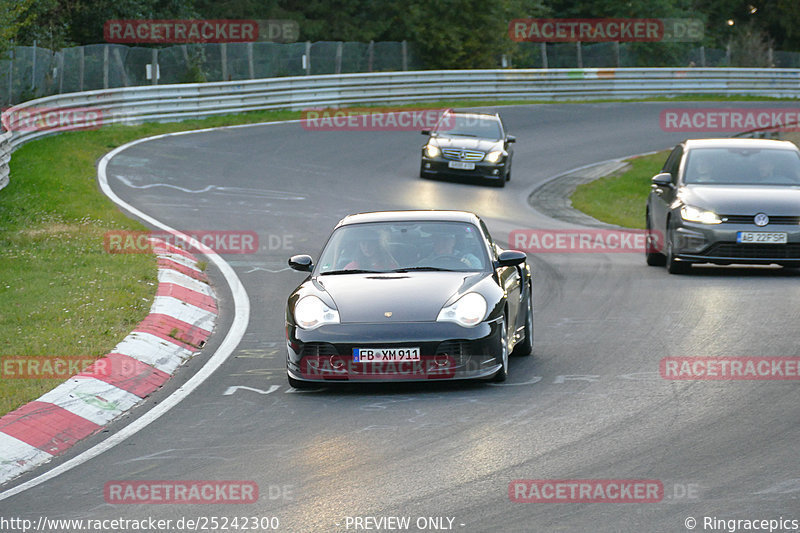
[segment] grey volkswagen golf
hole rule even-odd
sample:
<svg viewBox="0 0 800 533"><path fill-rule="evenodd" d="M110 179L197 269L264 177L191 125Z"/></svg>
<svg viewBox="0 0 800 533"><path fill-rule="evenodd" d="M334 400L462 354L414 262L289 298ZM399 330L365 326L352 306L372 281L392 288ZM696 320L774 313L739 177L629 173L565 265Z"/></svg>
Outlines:
<svg viewBox="0 0 800 533"><path fill-rule="evenodd" d="M774 140L727 138L723 139L687 140L674 147L660 173L653 177L646 207L646 219L649 241L646 254L647 263L652 266L667 266L668 272L676 274L689 272L693 263L734 264L777 264L787 266L800 266L800 150L793 143Z"/></svg>

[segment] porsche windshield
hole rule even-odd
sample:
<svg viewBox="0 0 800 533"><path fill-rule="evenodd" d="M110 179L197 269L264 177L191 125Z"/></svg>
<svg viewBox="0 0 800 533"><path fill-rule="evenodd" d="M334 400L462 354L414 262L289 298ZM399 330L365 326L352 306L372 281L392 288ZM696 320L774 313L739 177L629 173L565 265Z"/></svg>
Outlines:
<svg viewBox="0 0 800 533"><path fill-rule="evenodd" d="M318 265L317 275L372 272L449 271L482 271L488 269L488 253L482 236L477 227L469 223L453 222L394 222L355 224L342 226L335 230L322 252Z"/></svg>

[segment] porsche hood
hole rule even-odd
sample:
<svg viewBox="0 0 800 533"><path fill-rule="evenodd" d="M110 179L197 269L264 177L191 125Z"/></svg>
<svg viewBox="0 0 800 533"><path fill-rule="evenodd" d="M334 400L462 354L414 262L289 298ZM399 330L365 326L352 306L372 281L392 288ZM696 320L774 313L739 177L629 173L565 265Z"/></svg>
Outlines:
<svg viewBox="0 0 800 533"><path fill-rule="evenodd" d="M317 281L334 300L342 323L374 323L435 321L441 309L456 294L464 294L477 284L492 275L485 272L413 272L409 273L358 274L319 276Z"/></svg>

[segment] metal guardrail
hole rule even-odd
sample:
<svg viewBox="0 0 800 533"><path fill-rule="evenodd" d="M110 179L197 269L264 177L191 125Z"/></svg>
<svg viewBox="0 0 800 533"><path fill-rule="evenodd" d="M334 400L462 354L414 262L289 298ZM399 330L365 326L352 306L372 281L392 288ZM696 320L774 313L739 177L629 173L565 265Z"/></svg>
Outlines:
<svg viewBox="0 0 800 533"><path fill-rule="evenodd" d="M10 108L11 113L33 108L80 108L97 110L102 113L102 124L136 124L148 121L173 121L268 109L300 109L345 106L360 104L405 104L418 102L471 99L510 100L550 100L604 98L639 98L656 96L701 95L738 95L800 98L800 69L682 68L610 68L606 69L559 69L423 71L289 77L245 81L133 87L65 94L36 99ZM8 183L10 154L22 144L58 130L46 128L7 132L0 136L0 190Z"/></svg>

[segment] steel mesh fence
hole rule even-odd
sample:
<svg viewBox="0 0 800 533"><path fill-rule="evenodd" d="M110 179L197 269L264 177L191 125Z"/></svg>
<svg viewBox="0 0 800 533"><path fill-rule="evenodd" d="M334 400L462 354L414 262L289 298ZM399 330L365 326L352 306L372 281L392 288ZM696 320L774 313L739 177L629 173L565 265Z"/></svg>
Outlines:
<svg viewBox="0 0 800 533"><path fill-rule="evenodd" d="M284 43L266 42L185 44L159 48L113 44L100 44L66 48L55 52L39 47L15 47L6 58L0 61L0 108L43 96L109 88L184 83L247 80L287 76L414 70L424 70L426 65L417 57L410 42L343 42L323 41ZM515 50L506 60L506 64L514 68L597 68L657 66L670 67L724 67L738 64L737 51L699 47L692 43L542 43L524 42L515 44ZM786 68L800 68L800 52L771 51L763 62L771 66Z"/></svg>

